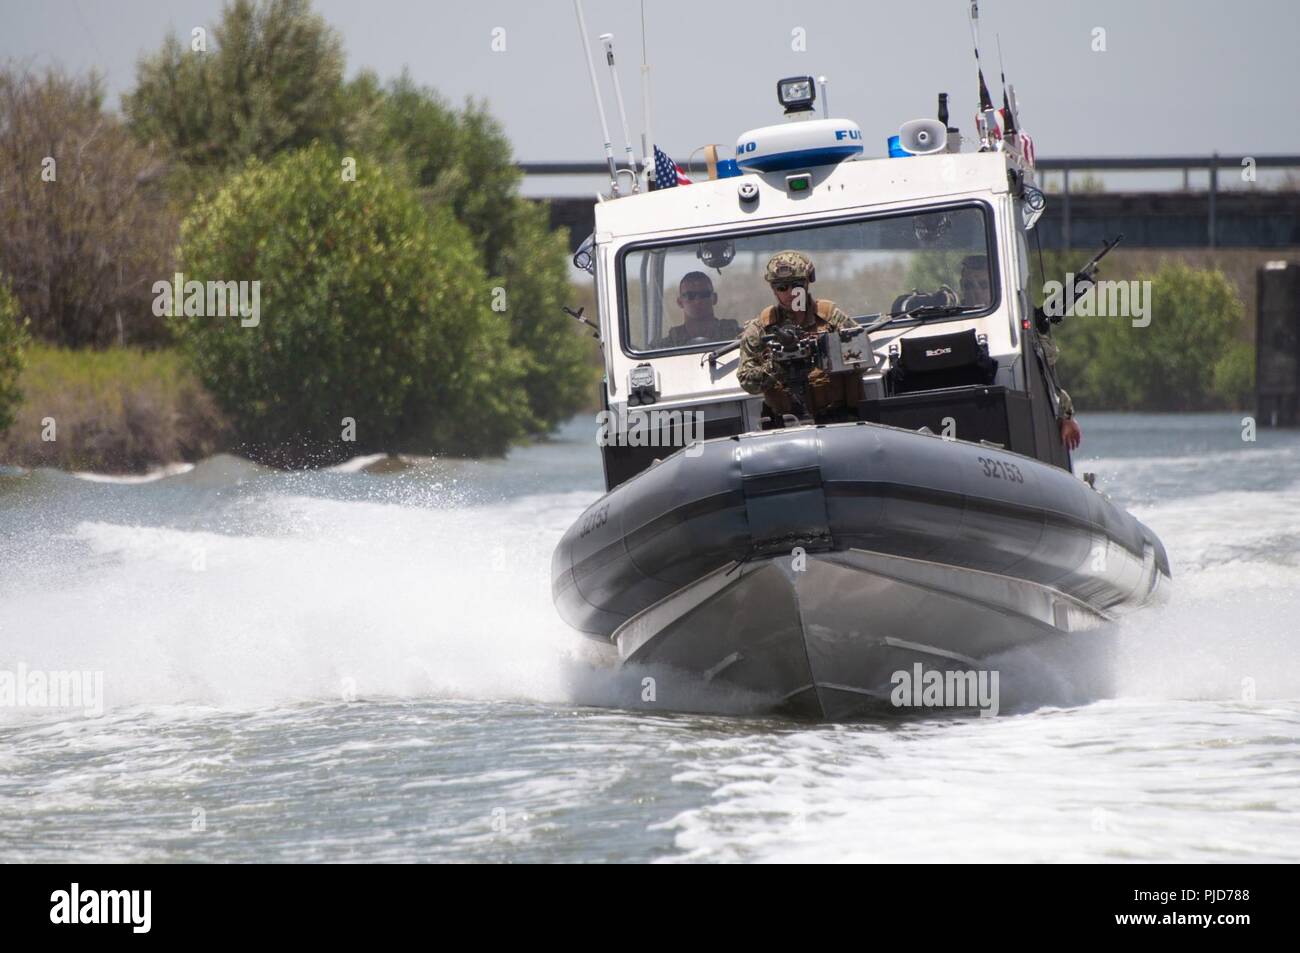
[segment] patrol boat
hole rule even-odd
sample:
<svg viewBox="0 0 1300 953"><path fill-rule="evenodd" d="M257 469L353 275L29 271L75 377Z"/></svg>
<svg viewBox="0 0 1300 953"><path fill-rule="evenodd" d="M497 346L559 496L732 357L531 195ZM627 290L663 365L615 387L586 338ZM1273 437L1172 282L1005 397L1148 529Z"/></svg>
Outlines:
<svg viewBox="0 0 1300 953"><path fill-rule="evenodd" d="M553 601L568 624L615 650L624 665L655 666L751 694L775 710L826 720L846 719L890 703L898 672L973 672L997 652L1095 627L1161 598L1170 576L1166 551L1151 530L1075 474L1059 429L1052 366L1045 362L1031 297L1028 235L1044 208L1028 137L1019 132L1013 91L977 116L978 150L964 151L946 116L904 124L886 158L865 159L861 129L851 121L812 117L815 80L796 76L777 87L789 121L741 134L733 162L717 161L705 182L613 195L595 206L595 230L574 260L594 276L605 370L598 433L607 491L574 522L554 551ZM713 325L743 324L773 302L763 271L774 252L803 251L816 267L811 296L836 302L855 325L788 348L769 342L792 376L815 365L861 385L855 416L832 424L776 414L738 385L736 342L669 334L684 321L683 278L709 277L716 299Z"/></svg>

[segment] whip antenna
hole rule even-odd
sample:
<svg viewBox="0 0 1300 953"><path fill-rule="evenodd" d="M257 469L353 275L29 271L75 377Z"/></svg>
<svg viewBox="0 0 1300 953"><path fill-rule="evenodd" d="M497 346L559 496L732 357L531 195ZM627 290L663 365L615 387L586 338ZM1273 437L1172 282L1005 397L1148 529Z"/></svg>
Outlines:
<svg viewBox="0 0 1300 953"><path fill-rule="evenodd" d="M970 7L970 24L978 77L980 106L979 114L977 114L977 125L983 151L991 148L990 138L996 130L995 111L982 71L979 50L978 23L978 0L972 0Z"/></svg>
<svg viewBox="0 0 1300 953"><path fill-rule="evenodd" d="M640 70L642 94L642 134L641 151L643 158L643 186L648 190L650 186L649 180L653 166L653 137L651 125L650 70L647 53L645 22L645 1L640 0L642 61Z"/></svg>
<svg viewBox="0 0 1300 953"><path fill-rule="evenodd" d="M574 0L575 9L584 53L586 57L590 79L604 141L604 150L610 174L612 193L615 198L620 195L617 177L617 169L613 154L612 145L590 48L588 43L586 27L581 0Z"/></svg>
<svg viewBox="0 0 1300 953"><path fill-rule="evenodd" d="M1018 131L1016 119L1009 99L999 33L996 38L999 59L1000 79L1002 87L1004 127L1006 135L1015 135Z"/></svg>
<svg viewBox="0 0 1300 953"><path fill-rule="evenodd" d="M634 192L640 192L640 183L638 175L642 165L635 156L617 70L613 45L613 34L607 33L601 35L600 39L603 45L613 84L616 103L624 137L626 159L632 178Z"/></svg>

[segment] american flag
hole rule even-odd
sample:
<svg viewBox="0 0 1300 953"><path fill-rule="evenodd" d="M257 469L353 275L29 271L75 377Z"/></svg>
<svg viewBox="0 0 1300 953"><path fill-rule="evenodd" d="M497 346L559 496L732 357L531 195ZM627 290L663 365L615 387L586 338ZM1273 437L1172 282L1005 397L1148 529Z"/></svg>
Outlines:
<svg viewBox="0 0 1300 953"><path fill-rule="evenodd" d="M655 177L654 188L657 189L692 184L692 180L687 177L679 166L664 152L656 144L654 148L655 164Z"/></svg>
<svg viewBox="0 0 1300 953"><path fill-rule="evenodd" d="M1036 166L1036 155L1033 140L1029 135L1021 131L1019 135L1026 164L1032 167Z"/></svg>

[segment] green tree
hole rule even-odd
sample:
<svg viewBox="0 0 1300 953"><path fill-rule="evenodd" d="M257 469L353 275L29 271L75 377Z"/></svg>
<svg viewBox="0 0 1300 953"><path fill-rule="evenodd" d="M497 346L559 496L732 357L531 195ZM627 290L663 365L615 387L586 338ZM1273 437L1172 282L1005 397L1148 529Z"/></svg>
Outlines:
<svg viewBox="0 0 1300 953"><path fill-rule="evenodd" d="M434 90L418 86L406 73L383 89L374 74L364 73L348 84L346 99L350 113L349 141L375 149L392 165L401 167L431 208L447 207L469 230L493 285L504 291L506 324L514 344L522 349L529 413L523 424L530 433L546 433L579 409L590 390L591 376L587 363L592 343L560 309L569 294L567 250L562 234L550 232L546 207L517 195L521 177L504 132L482 105L471 101L459 112L442 100Z"/></svg>
<svg viewBox="0 0 1300 953"><path fill-rule="evenodd" d="M594 385L589 358L597 349L591 338L581 333L581 327L561 310L571 293L567 270L568 250L562 232L550 231L546 207L519 199L512 213L514 237L501 253L499 286L504 293L510 340L520 349L524 370L524 386L530 413L525 425L529 433L545 434L572 416L591 395Z"/></svg>
<svg viewBox="0 0 1300 953"><path fill-rule="evenodd" d="M513 241L521 201L516 192L522 177L513 160L509 140L483 104L470 100L460 112L445 102L433 89L418 86L406 71L382 90L372 73L363 73L349 84L344 98L350 111L348 141L367 152L376 152L390 162L402 162L414 182L432 203L448 205L474 238L489 274L500 274L500 257Z"/></svg>
<svg viewBox="0 0 1300 953"><path fill-rule="evenodd" d="M1213 368L1212 393L1227 409L1245 409L1255 406L1255 376L1256 354L1255 347L1248 342L1233 341Z"/></svg>
<svg viewBox="0 0 1300 953"><path fill-rule="evenodd" d="M359 157L357 181L344 181L337 152L320 145L264 163L254 160L210 200L200 202L183 226L181 257L187 280L260 280L260 323L245 328L237 318L187 317L174 319L176 331L204 382L231 420L244 452L257 459L285 466L319 465L375 451L498 453L520 432L526 408L519 354L491 308L491 292L469 236L447 210L426 211L412 188L385 172L380 164ZM354 441L345 440L346 417L355 421Z"/></svg>
<svg viewBox="0 0 1300 953"><path fill-rule="evenodd" d="M340 39L321 16L312 12L309 0L235 0L223 8L220 22L206 41L207 51L193 49L193 38L184 43L171 33L160 50L138 62L136 88L122 100L133 131L143 141L162 144L183 165L184 194L202 191L219 181L221 172L239 166L250 157L265 158L306 146L316 140L339 143L344 130L343 85L344 56Z"/></svg>
<svg viewBox="0 0 1300 953"><path fill-rule="evenodd" d="M401 172L436 218L448 212L465 226L484 272L507 296L498 328L510 337L526 366L527 407L519 420L527 433L545 433L580 408L588 390L590 342L560 309L569 291L566 247L561 239L548 233L546 209L518 195L520 176L503 130L483 104L471 101L458 110L405 73L385 86L368 70L346 84L342 82L343 60L337 37L303 0L239 0L226 7L208 53L193 52L173 35L159 52L139 63L137 88L124 102L137 136L163 145L178 161L179 175L172 179L182 197L212 194L230 171L249 158L269 159L316 139L358 159L365 155Z"/></svg>
<svg viewBox="0 0 1300 953"><path fill-rule="evenodd" d="M1100 407L1119 410L1194 411L1222 407L1224 400L1216 391L1216 366L1236 349L1234 341L1242 320L1242 306L1234 286L1221 271L1196 269L1174 262L1163 264L1154 274L1140 274L1137 280L1151 280L1149 326L1133 327L1131 319L1120 317L1067 317L1067 324L1092 326L1077 338L1090 350L1080 376ZM1076 336L1062 341L1063 365L1067 347L1075 347ZM1226 386L1231 376L1229 365L1224 365L1222 382ZM1077 352L1070 361L1081 359Z"/></svg>
<svg viewBox="0 0 1300 953"><path fill-rule="evenodd" d="M26 337L18 301L10 291L6 282L0 278L0 435L13 423L15 410L23 398L18 384L23 367L23 355Z"/></svg>

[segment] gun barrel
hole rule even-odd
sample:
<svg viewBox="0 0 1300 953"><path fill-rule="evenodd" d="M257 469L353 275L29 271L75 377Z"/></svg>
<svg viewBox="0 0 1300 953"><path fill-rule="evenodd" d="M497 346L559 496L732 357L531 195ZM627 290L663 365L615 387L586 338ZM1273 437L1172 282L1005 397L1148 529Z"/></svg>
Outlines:
<svg viewBox="0 0 1300 953"><path fill-rule="evenodd" d="M707 361L711 366L715 365L719 358L736 350L741 346L741 337L737 339L705 354L701 363Z"/></svg>
<svg viewBox="0 0 1300 953"><path fill-rule="evenodd" d="M1125 234L1121 233L1112 241L1108 242L1103 239L1103 247L1078 273L1084 275L1090 274L1097 266L1103 258L1113 250L1116 246L1122 242Z"/></svg>

